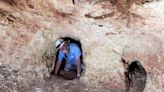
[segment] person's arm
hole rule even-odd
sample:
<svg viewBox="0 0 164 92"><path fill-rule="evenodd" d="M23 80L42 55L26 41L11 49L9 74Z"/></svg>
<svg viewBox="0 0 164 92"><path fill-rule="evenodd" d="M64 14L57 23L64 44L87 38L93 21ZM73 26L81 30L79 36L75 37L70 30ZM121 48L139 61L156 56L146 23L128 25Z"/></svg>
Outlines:
<svg viewBox="0 0 164 92"><path fill-rule="evenodd" d="M77 68L76 66L77 70L77 77L79 78L80 77L81 69L81 61L80 57L81 55L81 51L79 47L78 46L74 48L74 53L76 60L76 64Z"/></svg>
<svg viewBox="0 0 164 92"><path fill-rule="evenodd" d="M55 71L56 76L58 72L62 62L58 60L56 66Z"/></svg>
<svg viewBox="0 0 164 92"><path fill-rule="evenodd" d="M80 64L80 58L78 58L76 59L77 69L77 77L80 77L80 71L81 73Z"/></svg>
<svg viewBox="0 0 164 92"><path fill-rule="evenodd" d="M59 50L58 58L57 62L55 68L56 66L55 70L55 74L57 74L60 68L62 61L64 57L64 53L63 53L60 51Z"/></svg>

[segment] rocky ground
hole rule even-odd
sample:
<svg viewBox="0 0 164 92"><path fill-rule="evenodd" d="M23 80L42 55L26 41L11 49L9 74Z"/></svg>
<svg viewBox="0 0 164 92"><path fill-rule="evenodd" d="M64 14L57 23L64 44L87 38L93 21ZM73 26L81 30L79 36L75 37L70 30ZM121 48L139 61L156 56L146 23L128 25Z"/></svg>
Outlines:
<svg viewBox="0 0 164 92"><path fill-rule="evenodd" d="M138 0L135 2L131 0L129 7L126 7L126 0L119 1L115 4L111 4L108 0L98 0L94 1L92 0L76 1L75 5L71 4L71 2L65 2L65 0L34 0L36 1L28 0L0 0L0 76L0 92L125 92L126 87L125 84L125 68L121 62L121 58L125 59L126 62L130 64L134 60L139 60L147 72L147 78L144 92L164 92L164 82L163 80L164 76L164 63L162 62L164 59L164 35L164 21L164 0L151 0L146 2ZM81 41L84 57L84 62L86 65L86 71L79 81L75 80L69 81L54 77L55 76L50 77L50 73L54 64L56 48L54 48L54 43L58 37L64 37L69 36Z"/></svg>

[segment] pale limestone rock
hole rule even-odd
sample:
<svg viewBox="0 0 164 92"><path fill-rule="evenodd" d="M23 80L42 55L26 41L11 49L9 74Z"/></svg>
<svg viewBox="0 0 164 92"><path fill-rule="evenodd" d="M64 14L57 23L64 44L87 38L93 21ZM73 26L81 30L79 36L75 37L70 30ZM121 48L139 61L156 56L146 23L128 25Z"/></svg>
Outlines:
<svg viewBox="0 0 164 92"><path fill-rule="evenodd" d="M120 61L122 57L129 63L135 59L139 60L146 70L148 74L147 83L144 92L163 92L164 81L162 81L164 77L163 73L164 47L164 34L163 30L164 20L163 8L164 1L154 2L142 5L138 5L134 4L130 10L132 14L131 17L130 25L128 28L126 25L127 20L125 15L116 10L112 6L105 8L104 4L91 4L83 2L78 5L72 5L71 1L65 0L60 1L56 0L39 0L33 1L29 0L34 7L25 6L28 8L21 8L17 6L11 6L1 1L0 2L4 7L0 6L0 9L7 11L7 15L11 13L14 17L18 17L21 19L19 21L17 20L10 24L3 20L0 21L0 65L8 65L12 68L6 68L5 75L2 71L2 74L0 73L2 80L5 81L5 76L10 79L12 87L9 87L7 83L0 81L0 84L4 84L4 88L5 90L7 85L11 91L13 86L20 92L23 90L26 92L52 92L52 90L55 92L66 92L64 91L73 92L79 92L79 88L81 92L114 92L112 91L120 92L124 92L125 86L124 67ZM71 82L65 81L52 77L51 81L47 81L50 77L50 72L53 70L54 62L50 60L42 58L46 55L49 56L55 53L56 51L54 43L58 37L70 36L80 40L81 41L84 55L84 62L86 65L86 72L82 77L79 84L74 80ZM101 19L96 19L92 17L100 16L106 14L107 11L109 13L114 12L115 15ZM91 18L87 18L85 15L89 13L92 16ZM18 87L13 85L18 84ZM27 0L23 0L21 3ZM10 77L10 73L12 74Z"/></svg>

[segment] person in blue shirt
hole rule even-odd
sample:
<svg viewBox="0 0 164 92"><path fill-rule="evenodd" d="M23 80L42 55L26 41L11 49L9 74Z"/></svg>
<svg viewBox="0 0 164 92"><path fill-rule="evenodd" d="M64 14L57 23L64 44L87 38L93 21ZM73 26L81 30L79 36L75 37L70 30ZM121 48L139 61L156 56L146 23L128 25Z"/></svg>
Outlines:
<svg viewBox="0 0 164 92"><path fill-rule="evenodd" d="M65 63L64 70L67 71L74 71L74 69L77 73L77 77L80 78L81 68L81 62L80 57L82 54L81 50L80 49L76 43L70 43L69 41L65 41L62 39L58 39L60 40L56 41L56 47L59 51L57 63L55 69L55 74L57 74L61 65L61 64L64 58L66 61L66 65Z"/></svg>

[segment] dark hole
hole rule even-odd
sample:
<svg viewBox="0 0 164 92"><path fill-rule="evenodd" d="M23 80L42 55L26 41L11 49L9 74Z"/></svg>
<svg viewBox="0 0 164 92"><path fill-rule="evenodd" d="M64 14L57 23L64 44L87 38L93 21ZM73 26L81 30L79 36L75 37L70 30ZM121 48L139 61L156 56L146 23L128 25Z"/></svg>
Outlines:
<svg viewBox="0 0 164 92"><path fill-rule="evenodd" d="M125 74L124 72L125 76L126 91L127 92L143 92L146 84L147 74L146 70L144 68L139 61L135 60L137 61L134 61L130 64L126 63L125 60L122 59L122 63L123 63L125 70Z"/></svg>
<svg viewBox="0 0 164 92"><path fill-rule="evenodd" d="M62 63L59 70L58 75L63 77L64 79L71 80L75 78L76 76L76 71L67 71L69 72L64 71L65 63L66 65L66 60L64 59L63 58ZM83 61L83 53L81 43L79 40L76 40L70 37L63 37L65 38L61 38L65 40L63 41L69 41L69 43L75 43L79 48L81 52L80 61L81 59L81 65L82 63L84 67L85 65ZM59 49L56 54L56 58L55 63L57 63L59 53ZM83 68L81 72L81 75L84 74L85 69ZM54 69L55 71L55 68Z"/></svg>

